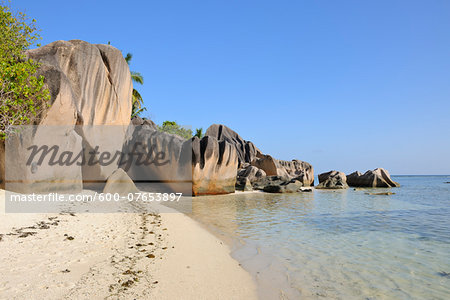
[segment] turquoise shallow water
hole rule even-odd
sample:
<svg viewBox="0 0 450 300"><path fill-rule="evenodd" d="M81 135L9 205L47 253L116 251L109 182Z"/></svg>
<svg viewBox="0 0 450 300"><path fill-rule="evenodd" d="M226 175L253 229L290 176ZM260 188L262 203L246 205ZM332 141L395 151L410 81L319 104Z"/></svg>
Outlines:
<svg viewBox="0 0 450 300"><path fill-rule="evenodd" d="M268 299L286 298L291 299L450 299L450 183L450 176L392 176L401 184L401 188L385 189L351 189L341 191L319 190L309 193L279 195L258 193L194 198L192 216L233 245L233 256L250 272L254 275L259 285L261 298ZM368 195L367 192L392 191L395 195Z"/></svg>

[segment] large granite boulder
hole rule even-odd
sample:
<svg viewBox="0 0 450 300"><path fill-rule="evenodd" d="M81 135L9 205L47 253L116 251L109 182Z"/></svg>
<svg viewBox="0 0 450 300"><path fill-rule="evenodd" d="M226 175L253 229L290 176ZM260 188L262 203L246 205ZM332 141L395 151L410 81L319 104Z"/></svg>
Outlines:
<svg viewBox="0 0 450 300"><path fill-rule="evenodd" d="M136 126L130 125L122 151L123 155L120 165L128 174L132 180L146 186L139 186L140 189L153 192L182 192L186 194L191 194L191 189L185 182L191 182L192 176L192 166L191 162L192 154L192 145L189 139L188 142L180 136L163 132L156 130L149 126Z"/></svg>
<svg viewBox="0 0 450 300"><path fill-rule="evenodd" d="M102 159L101 155L107 152L113 155L122 148L129 122L130 124L132 83L128 65L118 49L107 45L94 45L78 40L57 41L45 46L25 52L27 57L41 63L37 75L43 75L51 96L50 106L43 111L36 128L31 130L23 129L19 135L9 138L4 151L7 159L1 176L11 183L5 188L19 192L47 192L52 191L71 192L82 188L82 182L91 182L103 184L106 180L117 168L118 161L104 164L96 163L82 163L90 160L97 162ZM24 145L49 146L57 146L59 150L56 157L67 162L70 155L78 157L75 163L65 165L51 163L48 157L44 157L41 165L37 160L25 165L31 154L24 150ZM81 152L81 157L76 156Z"/></svg>
<svg viewBox="0 0 450 300"><path fill-rule="evenodd" d="M75 132L71 126L28 126L19 129L15 134L10 134L5 142L5 154L4 167L5 189L10 191L22 193L76 192L82 191L82 176L81 165L82 141L81 137Z"/></svg>
<svg viewBox="0 0 450 300"><path fill-rule="evenodd" d="M122 195L127 195L130 193L139 193L139 191L131 179L123 169L119 168L110 175L107 180L104 188L103 193L117 194Z"/></svg>
<svg viewBox="0 0 450 300"><path fill-rule="evenodd" d="M258 181L253 184L253 188L256 190L261 190L265 192L272 193L291 193L300 192L303 185L298 179L281 176L268 176Z"/></svg>
<svg viewBox="0 0 450 300"><path fill-rule="evenodd" d="M205 136L211 136L220 141L223 140L231 144L236 148L238 157L238 162L240 167L244 163L249 163L255 159L259 155L261 155L261 153L252 142L244 140L239 134L224 125L217 124L213 124L206 130Z"/></svg>
<svg viewBox="0 0 450 300"><path fill-rule="evenodd" d="M161 192L181 192L185 195L189 194L196 195L207 195L233 193L235 189L238 159L236 150L234 146L225 141L218 141L209 135L200 139L196 137L186 140L179 136L158 131L149 126L130 126L126 141L122 153L131 154L132 160L124 159L121 165L134 181L148 183L143 189L150 188L157 189ZM138 164L140 158L151 157L152 161L148 164Z"/></svg>
<svg viewBox="0 0 450 300"><path fill-rule="evenodd" d="M268 176L281 176L286 177L295 178L301 182L305 186L310 186L314 184L314 175L312 166L308 163L302 161L296 160L288 161L278 160L269 155L260 155L260 157L253 160L251 164L256 167L263 170Z"/></svg>
<svg viewBox="0 0 450 300"><path fill-rule="evenodd" d="M154 130L158 130L157 125L151 120L144 118L138 117L140 116L136 116L132 118L131 123L132 125L137 126L147 126L152 129Z"/></svg>
<svg viewBox="0 0 450 300"><path fill-rule="evenodd" d="M261 155L260 157L256 158L252 161L251 160L251 165L263 170L267 175L268 176L288 176L288 174L284 168L280 165L279 161L273 158L272 156L268 155Z"/></svg>
<svg viewBox="0 0 450 300"><path fill-rule="evenodd" d="M381 187L385 188L394 187L398 187L401 185L398 183L393 181L390 177L388 171L382 168L378 168L374 170L368 170L366 173L362 174L360 172L356 171L346 176L347 178L347 184L352 187Z"/></svg>
<svg viewBox="0 0 450 300"><path fill-rule="evenodd" d="M200 195L223 194L231 193L235 192L236 176L239 158L235 146L224 140L219 141L215 138L211 136L204 136L201 140L197 137L192 138L192 187L193 195Z"/></svg>
<svg viewBox="0 0 450 300"><path fill-rule="evenodd" d="M27 51L27 57L36 61L41 64L38 74L44 76L51 95L51 106L44 112L40 125L74 126L74 130L82 137L82 144L86 153L95 150L95 159L98 160L100 153L107 152L114 153L121 150L124 142L127 128L130 122L132 104L131 100L132 86L129 68L120 51L110 45L95 45L79 40L57 41L37 49ZM94 166L82 166L83 181L105 181L117 168L117 164L110 164L102 165L98 164Z"/></svg>
<svg viewBox="0 0 450 300"><path fill-rule="evenodd" d="M348 186L346 180L346 176L343 172L335 171L328 171L330 172L323 173L318 175L319 183L319 185L315 188L322 189L344 189L348 188Z"/></svg>
<svg viewBox="0 0 450 300"><path fill-rule="evenodd" d="M262 170L254 166L248 165L245 169L241 169L238 171L237 178L247 178L252 183L258 181L267 175L266 174L263 170Z"/></svg>

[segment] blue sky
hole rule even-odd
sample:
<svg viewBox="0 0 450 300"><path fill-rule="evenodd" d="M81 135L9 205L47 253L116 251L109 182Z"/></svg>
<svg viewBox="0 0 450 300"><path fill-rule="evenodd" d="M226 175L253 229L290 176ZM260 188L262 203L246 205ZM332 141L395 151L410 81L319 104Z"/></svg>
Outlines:
<svg viewBox="0 0 450 300"><path fill-rule="evenodd" d="M145 84L137 87L142 94L148 110L147 115L157 123L172 119L181 124L205 128L214 123L225 124L256 144L262 151L281 159L297 158L312 163L317 173L334 169L346 172L384 167L394 174L450 174L450 0L384 0L234 1L203 0L175 1L48 1L16 0L11 4L14 9L27 12L30 17L37 18L44 44L57 40L81 39L93 43L110 43L121 51L134 53L131 69L144 74Z"/></svg>

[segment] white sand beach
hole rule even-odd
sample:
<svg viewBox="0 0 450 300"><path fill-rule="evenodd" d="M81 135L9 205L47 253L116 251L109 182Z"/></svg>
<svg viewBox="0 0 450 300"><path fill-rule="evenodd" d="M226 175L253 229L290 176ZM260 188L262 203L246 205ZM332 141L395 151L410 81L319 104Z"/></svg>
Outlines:
<svg viewBox="0 0 450 300"><path fill-rule="evenodd" d="M256 299L256 286L250 275L230 255L230 248L190 218L180 213L146 214L127 213L43 214L4 214L4 191L0 191L1 197L0 232L0 299L180 299Z"/></svg>

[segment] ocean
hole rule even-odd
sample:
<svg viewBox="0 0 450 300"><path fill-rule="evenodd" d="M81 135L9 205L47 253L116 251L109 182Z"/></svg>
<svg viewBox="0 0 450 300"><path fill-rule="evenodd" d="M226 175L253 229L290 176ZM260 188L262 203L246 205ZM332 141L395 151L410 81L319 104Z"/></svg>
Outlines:
<svg viewBox="0 0 450 300"><path fill-rule="evenodd" d="M402 185L398 188L384 189L350 188L346 190L322 190L293 194L242 193L230 195L195 197L192 204L192 213L189 215L231 245L233 257L248 271L252 274L257 282L261 299L450 299L450 183L450 176L391 176ZM369 195L388 191L396 194L390 195Z"/></svg>

